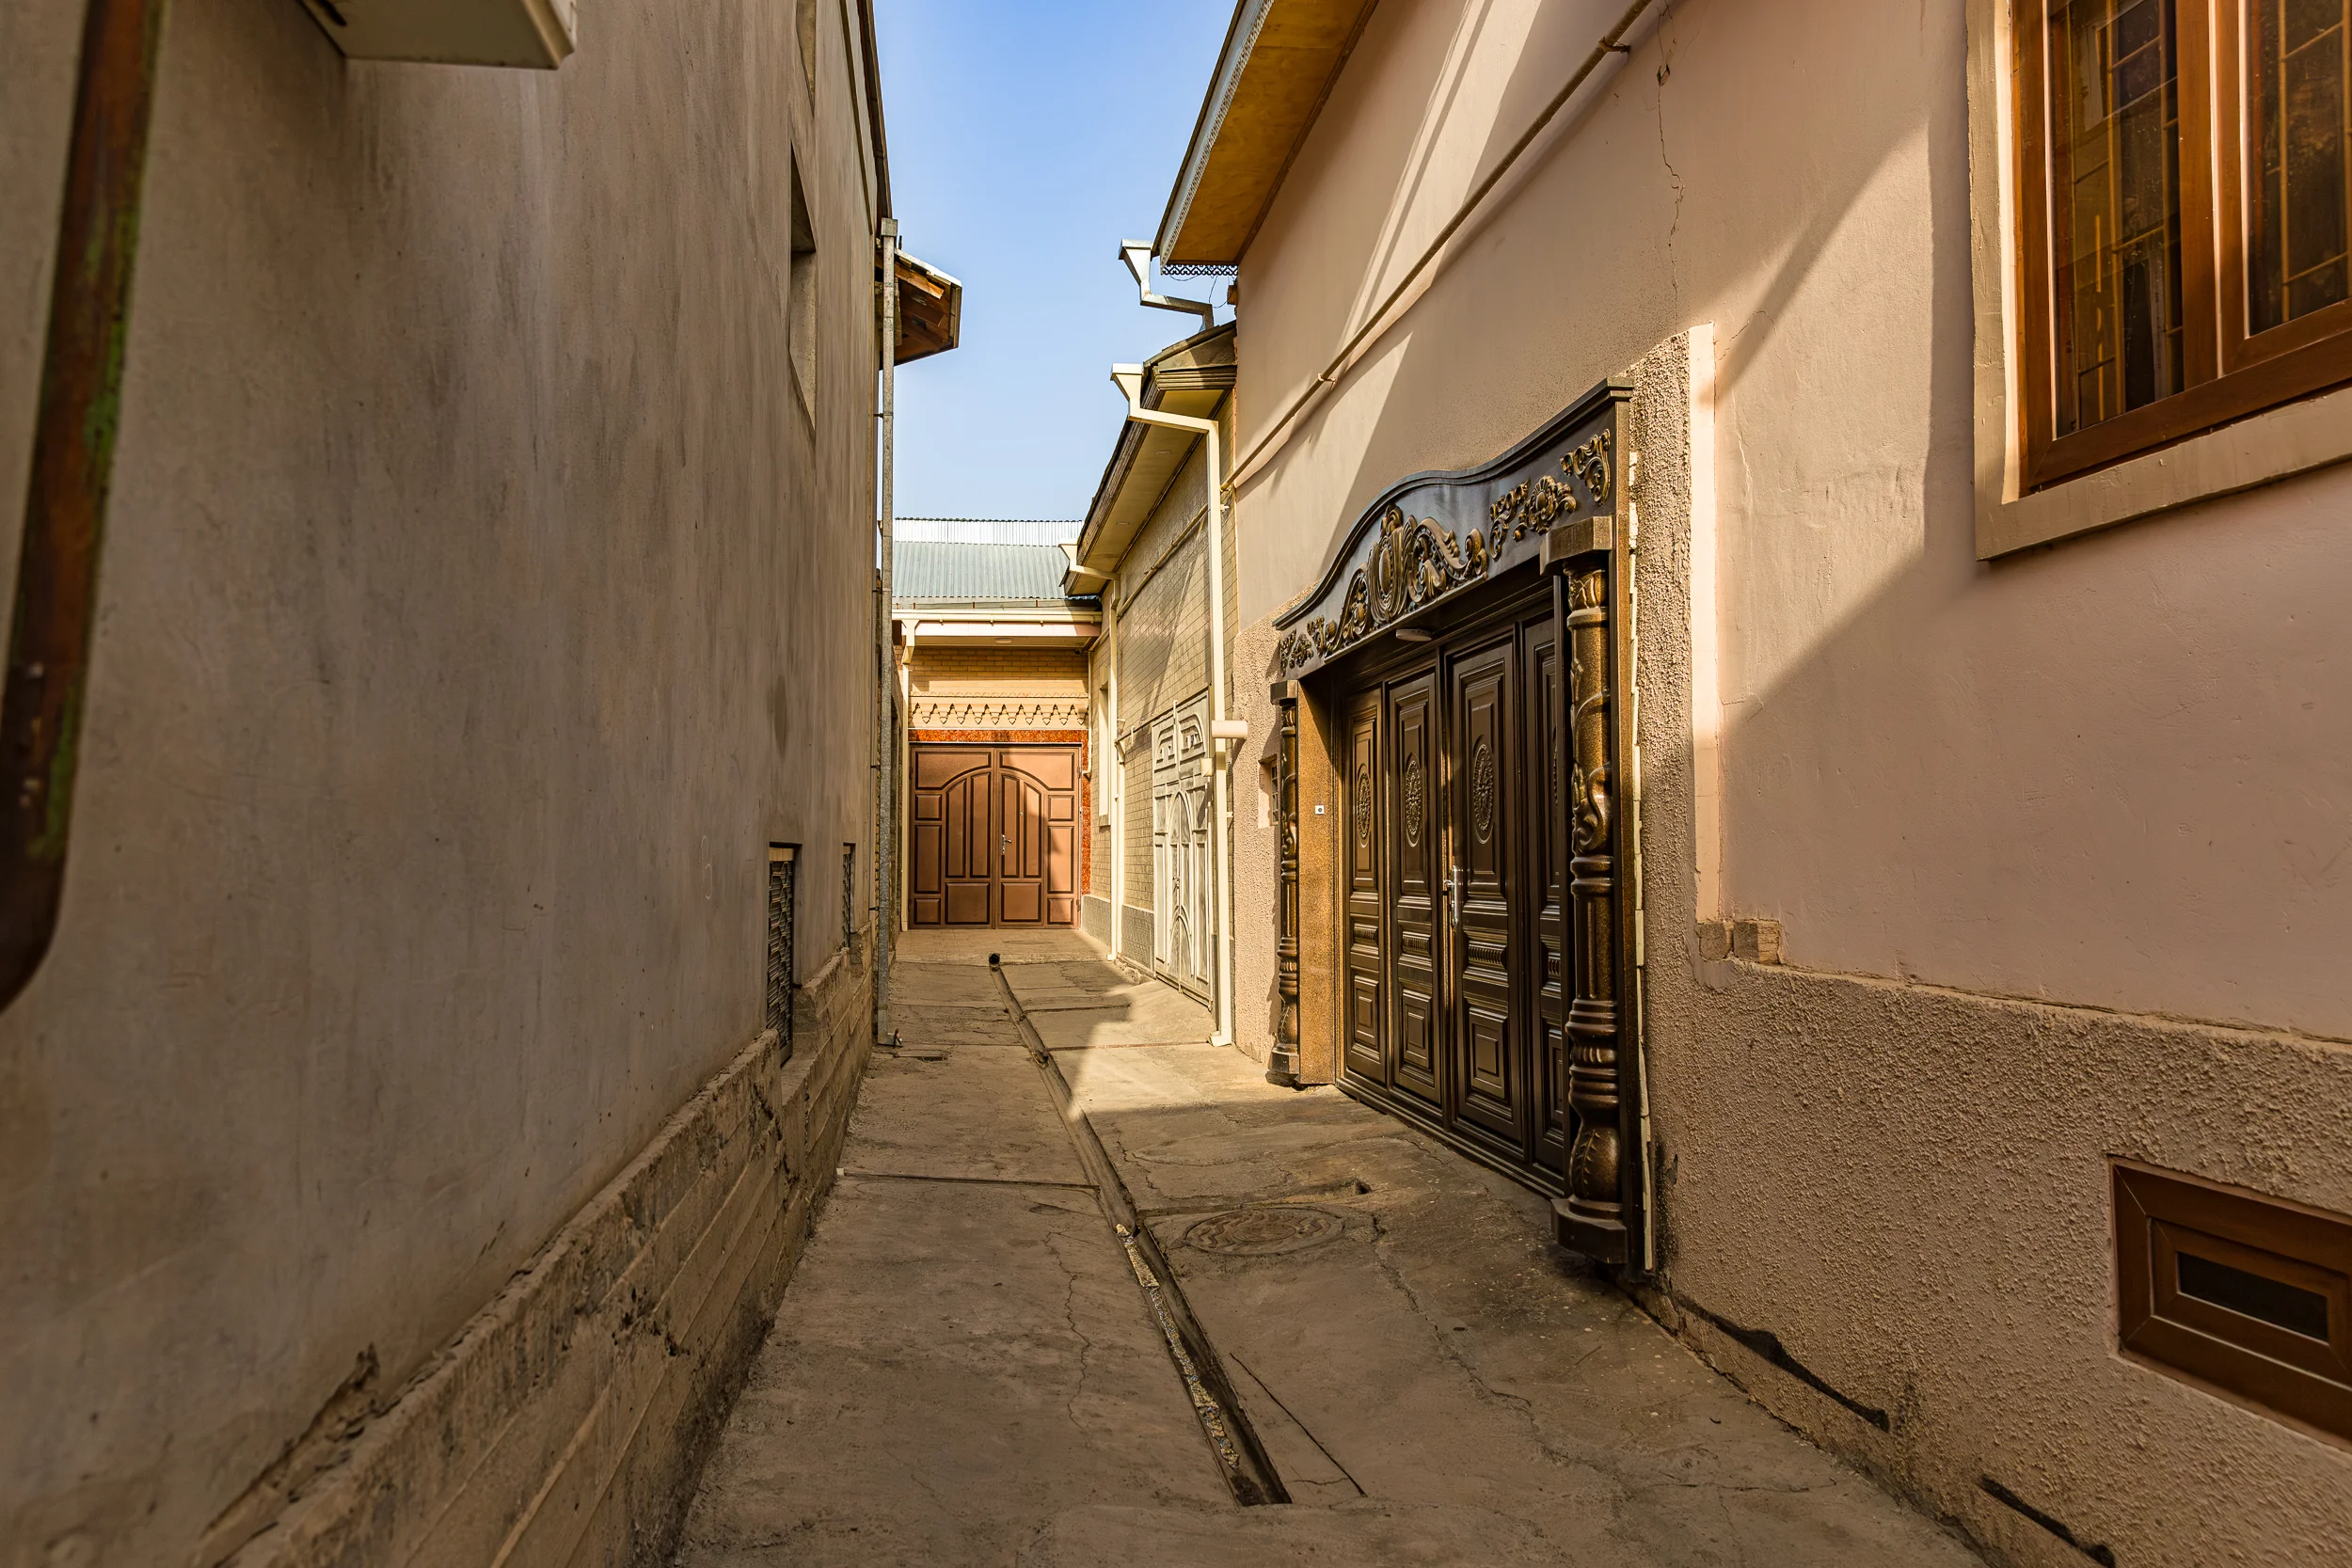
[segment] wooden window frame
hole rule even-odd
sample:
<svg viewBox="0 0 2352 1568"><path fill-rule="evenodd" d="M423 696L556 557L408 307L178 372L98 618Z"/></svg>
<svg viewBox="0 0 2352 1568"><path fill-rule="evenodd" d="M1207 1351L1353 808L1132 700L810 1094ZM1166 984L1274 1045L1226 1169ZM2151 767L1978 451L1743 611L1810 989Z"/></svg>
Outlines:
<svg viewBox="0 0 2352 1568"><path fill-rule="evenodd" d="M2292 402L2352 383L2352 299L2255 336L2247 334L2241 127L2244 119L2241 31L2246 0L2175 0L2185 385L2170 395L2064 436L2055 434L2058 366L2054 302L2057 188L2048 99L2049 0L2012 0L2012 109L2017 244L2012 266L2018 315L2020 494L2026 494L2115 465Z"/></svg>

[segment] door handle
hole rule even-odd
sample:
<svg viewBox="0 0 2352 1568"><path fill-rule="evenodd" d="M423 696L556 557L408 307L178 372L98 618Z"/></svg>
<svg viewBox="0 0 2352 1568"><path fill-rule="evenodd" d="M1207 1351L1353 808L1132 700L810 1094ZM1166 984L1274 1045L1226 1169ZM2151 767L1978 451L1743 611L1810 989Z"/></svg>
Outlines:
<svg viewBox="0 0 2352 1568"><path fill-rule="evenodd" d="M1461 921L1463 892L1463 879L1461 868L1457 866L1450 870L1448 878L1448 895L1450 921L1457 929Z"/></svg>

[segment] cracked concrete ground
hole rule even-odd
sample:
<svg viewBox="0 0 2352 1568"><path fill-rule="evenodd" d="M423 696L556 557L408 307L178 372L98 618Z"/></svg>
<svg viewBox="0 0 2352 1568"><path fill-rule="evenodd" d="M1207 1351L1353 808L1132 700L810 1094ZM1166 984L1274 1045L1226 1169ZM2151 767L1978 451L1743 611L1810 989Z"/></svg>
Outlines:
<svg viewBox="0 0 2352 1568"><path fill-rule="evenodd" d="M1953 1538L1780 1425L1550 1243L1544 1201L1332 1090L1279 1090L1240 1053L1206 1045L1207 1014L1162 986L1134 983L1078 936L910 933L895 972L899 1050L876 1053L843 1156L843 1172L694 1502L681 1565L982 1564L1026 1568L1136 1564L1968 1564L1978 1560ZM1245 1509L1233 1503L1049 1089L986 958L992 951L1164 1256L1293 1502Z"/></svg>

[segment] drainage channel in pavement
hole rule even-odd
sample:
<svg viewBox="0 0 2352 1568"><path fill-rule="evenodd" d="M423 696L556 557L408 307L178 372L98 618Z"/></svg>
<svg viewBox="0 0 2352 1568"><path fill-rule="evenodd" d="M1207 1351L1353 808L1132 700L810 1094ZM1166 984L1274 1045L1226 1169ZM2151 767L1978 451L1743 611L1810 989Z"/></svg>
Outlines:
<svg viewBox="0 0 2352 1568"><path fill-rule="evenodd" d="M1190 1307L1093 1128L1004 973L996 954L989 962L1027 1051L1044 1081L1088 1175L1106 1221L1123 1250L1185 1390L1209 1448L1236 1500L1244 1505L1290 1503L1290 1497L1232 1391L1221 1361Z"/></svg>

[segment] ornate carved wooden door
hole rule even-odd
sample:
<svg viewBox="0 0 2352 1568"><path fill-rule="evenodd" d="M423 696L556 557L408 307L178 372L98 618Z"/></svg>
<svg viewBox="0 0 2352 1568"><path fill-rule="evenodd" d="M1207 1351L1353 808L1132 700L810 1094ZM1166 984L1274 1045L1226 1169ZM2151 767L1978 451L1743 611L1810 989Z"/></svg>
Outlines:
<svg viewBox="0 0 2352 1568"><path fill-rule="evenodd" d="M1619 515L1631 474L1623 426L1634 384L1605 381L1487 464L1401 479L1362 510L1311 593L1277 617L1275 703L1287 708L1281 735L1304 736L1310 705L1328 739L1346 819L1332 837L1341 916L1327 928L1340 982L1340 1081L1351 1092L1559 1196L1553 1205L1561 1242L1596 1259L1649 1267L1647 1132L1642 1117L1639 844L1626 802L1634 779L1631 515ZM1295 927L1301 970L1318 968L1316 919ZM1280 911L1291 922L1302 873L1286 855Z"/></svg>
<svg viewBox="0 0 2352 1568"><path fill-rule="evenodd" d="M1345 701L1341 766L1346 850L1342 863L1345 996L1343 1071L1348 1082L1486 1160L1553 1188L1563 1157L1567 877L1565 842L1544 819L1557 782L1563 689L1550 591L1533 582L1448 642L1381 667Z"/></svg>
<svg viewBox="0 0 2352 1568"><path fill-rule="evenodd" d="M909 925L913 926L1069 925L1076 920L1077 750L1067 747L977 747L922 744L911 749L911 828L908 864Z"/></svg>
<svg viewBox="0 0 2352 1568"><path fill-rule="evenodd" d="M1524 832L1518 762L1515 637L1509 634L1448 661L1449 863L1446 893L1452 929L1447 950L1449 1045L1446 1098L1453 1118L1483 1132L1516 1155L1524 1154L1525 1039L1517 996L1518 919L1514 906L1527 893L1515 863Z"/></svg>

